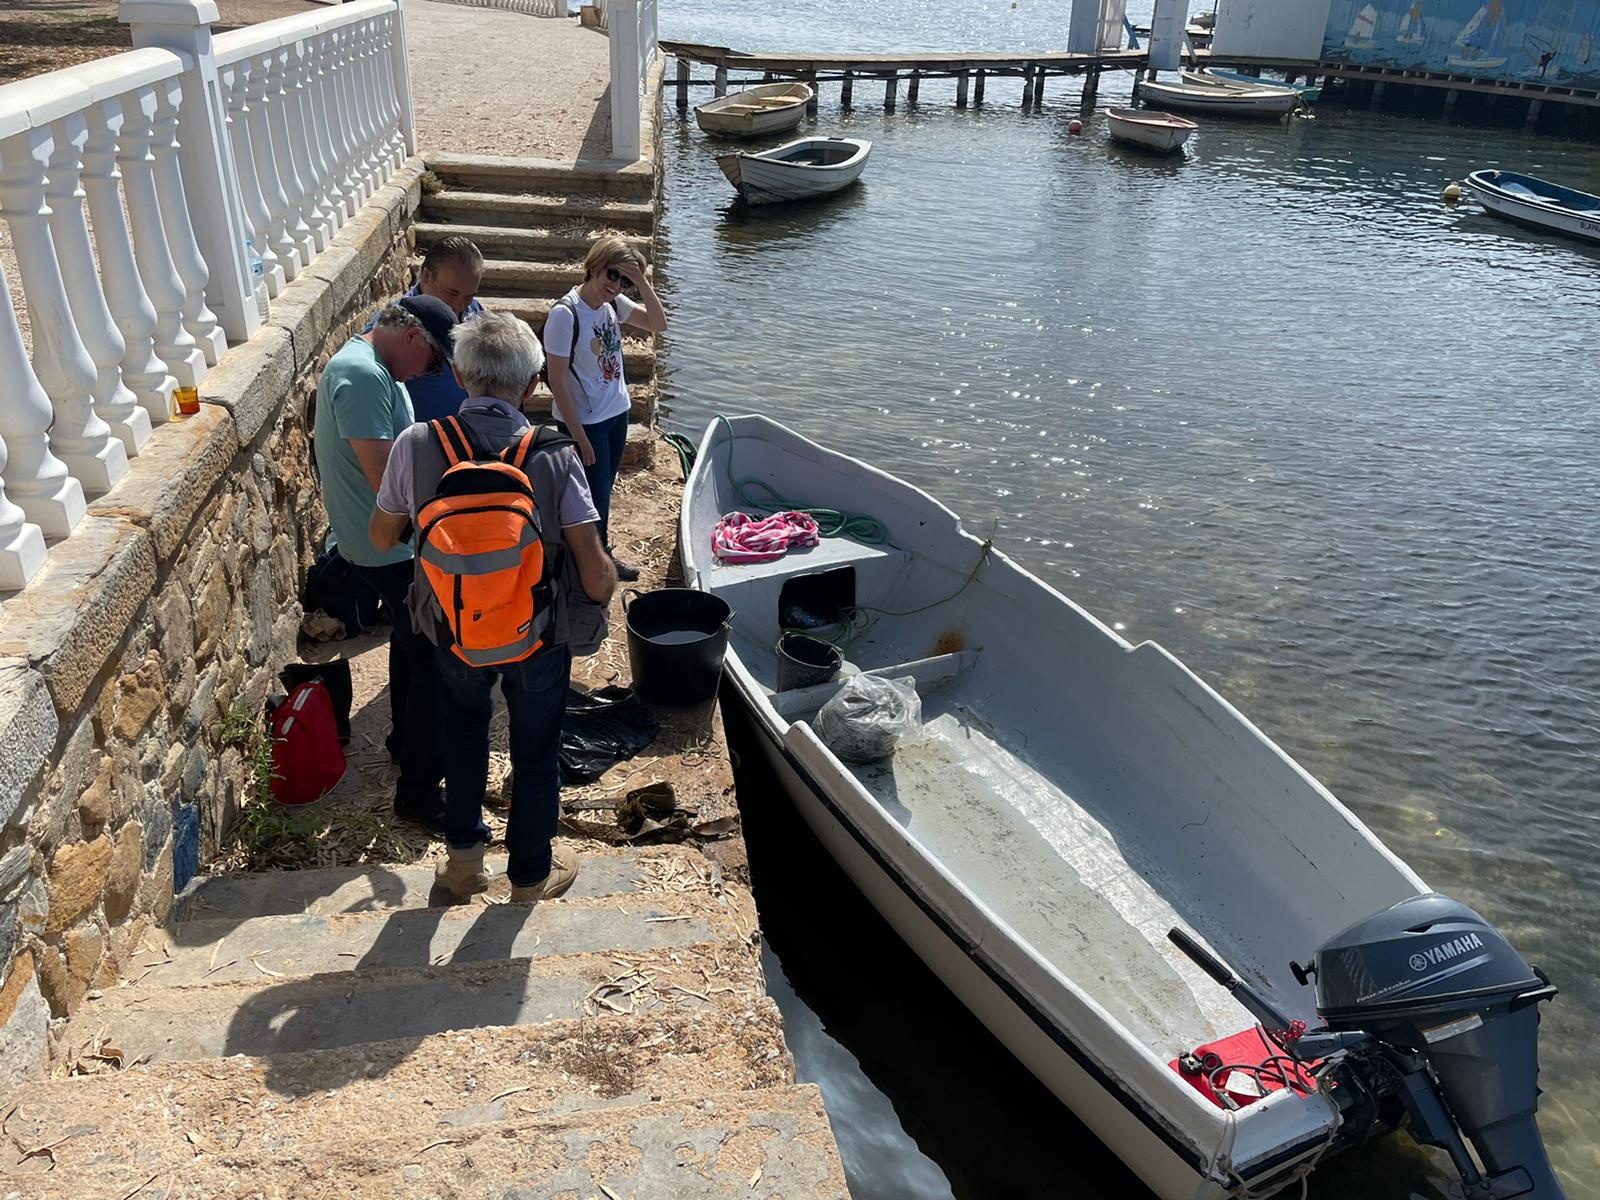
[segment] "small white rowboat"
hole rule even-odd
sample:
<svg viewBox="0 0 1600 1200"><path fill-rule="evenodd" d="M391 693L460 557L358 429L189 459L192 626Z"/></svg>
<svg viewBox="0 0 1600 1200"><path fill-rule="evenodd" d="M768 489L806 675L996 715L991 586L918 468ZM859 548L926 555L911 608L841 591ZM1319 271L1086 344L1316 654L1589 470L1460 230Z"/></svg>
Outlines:
<svg viewBox="0 0 1600 1200"><path fill-rule="evenodd" d="M1294 111L1302 102L1298 92L1284 88L1242 89L1211 85L1179 84L1146 80L1135 84L1135 96L1152 107L1211 115L1266 118L1275 118Z"/></svg>
<svg viewBox="0 0 1600 1200"><path fill-rule="evenodd" d="M695 108L696 119L702 132L732 138L749 138L786 132L797 127L805 116L807 106L814 97L813 89L807 84L797 82L784 84L767 84L715 99Z"/></svg>
<svg viewBox="0 0 1600 1200"><path fill-rule="evenodd" d="M1184 85L1189 86L1212 88L1227 91L1256 93L1261 92L1288 93L1304 99L1304 93L1299 89L1268 81L1247 81L1241 78L1230 78L1207 71L1183 70L1180 75Z"/></svg>
<svg viewBox="0 0 1600 1200"><path fill-rule="evenodd" d="M1342 1121L1328 1089L1283 1089L1230 1113L1179 1075L1179 1055L1254 1028L1255 1016L1168 940L1172 927L1199 938L1302 1021L1317 1020L1312 993L1291 977L1291 960L1367 914L1427 889L1358 819L1225 700L1155 643L1132 644L975 535L933 497L855 458L828 450L761 416L738 416L708 428L686 487L679 528L687 584L725 598L734 612L725 676L749 711L758 741L800 813L866 897L953 993L1164 1200L1271 1196L1322 1155ZM846 669L913 681L921 696L923 727L885 762L857 766L839 759L812 727L820 706L843 686L838 682L778 690L779 627L823 623L843 612ZM712 528L756 482L797 504L822 504L882 521L882 538L833 537L769 563L723 564L712 555Z"/></svg>
<svg viewBox="0 0 1600 1200"><path fill-rule="evenodd" d="M1536 177L1508 171L1482 170L1470 173L1466 181L1471 191L1487 211L1523 225L1560 233L1593 242L1600 242L1600 196L1564 187Z"/></svg>
<svg viewBox="0 0 1600 1200"><path fill-rule="evenodd" d="M1112 107L1104 110L1109 123L1110 136L1115 140L1162 153L1169 153L1180 149L1198 126L1196 122L1173 114Z"/></svg>
<svg viewBox="0 0 1600 1200"><path fill-rule="evenodd" d="M858 180L873 146L864 139L808 136L761 153L736 153L717 156L718 165L746 202L752 204L774 203L817 197L841 190Z"/></svg>

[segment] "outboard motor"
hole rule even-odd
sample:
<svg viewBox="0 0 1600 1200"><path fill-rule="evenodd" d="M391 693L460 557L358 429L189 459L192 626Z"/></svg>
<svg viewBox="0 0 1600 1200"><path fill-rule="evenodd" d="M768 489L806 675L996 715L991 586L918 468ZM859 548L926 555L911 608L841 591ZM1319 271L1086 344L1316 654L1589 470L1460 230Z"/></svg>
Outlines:
<svg viewBox="0 0 1600 1200"><path fill-rule="evenodd" d="M1549 1161L1536 1123L1538 1003L1554 998L1557 988L1527 963L1485 919L1466 906L1441 894L1410 897L1334 936L1316 952L1311 970L1295 967L1298 979L1314 972L1318 1012L1329 1032L1369 1034L1390 1069L1417 1140L1446 1150L1460 1175L1468 1200L1559 1200L1565 1196ZM1462 1134L1473 1144L1484 1169L1481 1173L1462 1143ZM1301 1053L1313 1049L1317 1034L1307 1034Z"/></svg>
<svg viewBox="0 0 1600 1200"><path fill-rule="evenodd" d="M1557 995L1545 975L1527 964L1486 920L1464 905L1438 893L1411 897L1347 928L1316 950L1312 965L1289 964L1302 985L1315 975L1317 1008L1324 1025L1311 1031L1289 1019L1179 929L1171 931L1172 940L1251 1011L1289 1054L1329 1081L1342 1113L1340 1144L1363 1142L1378 1121L1408 1119L1407 1128L1416 1141L1445 1150L1461 1179L1465 1200L1565 1200L1536 1124L1538 1004ZM1463 1138L1476 1149L1476 1162Z"/></svg>

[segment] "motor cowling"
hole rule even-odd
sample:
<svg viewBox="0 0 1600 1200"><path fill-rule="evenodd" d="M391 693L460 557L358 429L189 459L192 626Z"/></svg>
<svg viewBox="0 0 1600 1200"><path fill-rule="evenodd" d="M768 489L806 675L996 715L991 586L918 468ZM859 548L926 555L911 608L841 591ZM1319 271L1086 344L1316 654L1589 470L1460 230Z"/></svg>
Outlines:
<svg viewBox="0 0 1600 1200"><path fill-rule="evenodd" d="M1470 1197L1501 1200L1522 1196L1546 1200L1563 1198L1536 1124L1538 1004L1557 994L1546 978L1527 964L1494 927L1466 905L1438 893L1411 897L1355 924L1325 942L1314 957L1318 1013L1331 1031L1367 1033L1381 1044L1399 1078L1415 1137L1449 1151ZM1457 1129L1472 1142L1486 1171L1481 1175L1460 1143Z"/></svg>

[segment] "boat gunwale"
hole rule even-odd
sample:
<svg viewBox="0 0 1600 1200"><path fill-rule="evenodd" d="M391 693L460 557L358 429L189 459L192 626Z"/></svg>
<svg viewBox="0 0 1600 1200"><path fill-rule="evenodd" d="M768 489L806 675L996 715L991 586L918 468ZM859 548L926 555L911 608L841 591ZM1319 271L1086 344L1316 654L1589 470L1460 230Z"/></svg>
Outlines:
<svg viewBox="0 0 1600 1200"><path fill-rule="evenodd" d="M1569 187L1523 173L1486 168L1470 172L1467 177L1467 184L1481 195L1488 195L1505 202L1524 206L1541 213L1555 213L1600 223L1600 196ZM1596 207L1587 209L1575 208L1562 200L1535 192L1530 195L1511 191L1502 187L1494 180L1485 178L1491 174L1502 177L1509 176L1521 180L1527 180L1569 195L1583 197L1593 201Z"/></svg>
<svg viewBox="0 0 1600 1200"><path fill-rule="evenodd" d="M1108 106L1101 111L1112 122L1119 121L1166 131L1183 131L1193 132L1200 129L1199 123L1181 115L1160 110L1149 111L1119 106Z"/></svg>
<svg viewBox="0 0 1600 1200"><path fill-rule="evenodd" d="M735 151L719 157L735 157L755 160L793 170L807 172L836 171L848 168L865 159L872 151L872 142L866 139L833 137L822 135L810 135L761 151ZM771 157L780 151L793 150L811 143L844 143L854 146L854 151L849 157L833 163L804 163Z"/></svg>

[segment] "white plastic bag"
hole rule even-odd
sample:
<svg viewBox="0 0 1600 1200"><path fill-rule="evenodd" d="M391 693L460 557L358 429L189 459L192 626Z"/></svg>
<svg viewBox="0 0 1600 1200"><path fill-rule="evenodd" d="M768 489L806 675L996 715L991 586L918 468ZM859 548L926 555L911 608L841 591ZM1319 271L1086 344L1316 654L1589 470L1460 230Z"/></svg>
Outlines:
<svg viewBox="0 0 1600 1200"><path fill-rule="evenodd" d="M900 739L921 729L920 699L911 678L893 679L861 673L849 679L837 694L823 705L813 725L821 741L842 760L858 763L878 762L893 755Z"/></svg>

